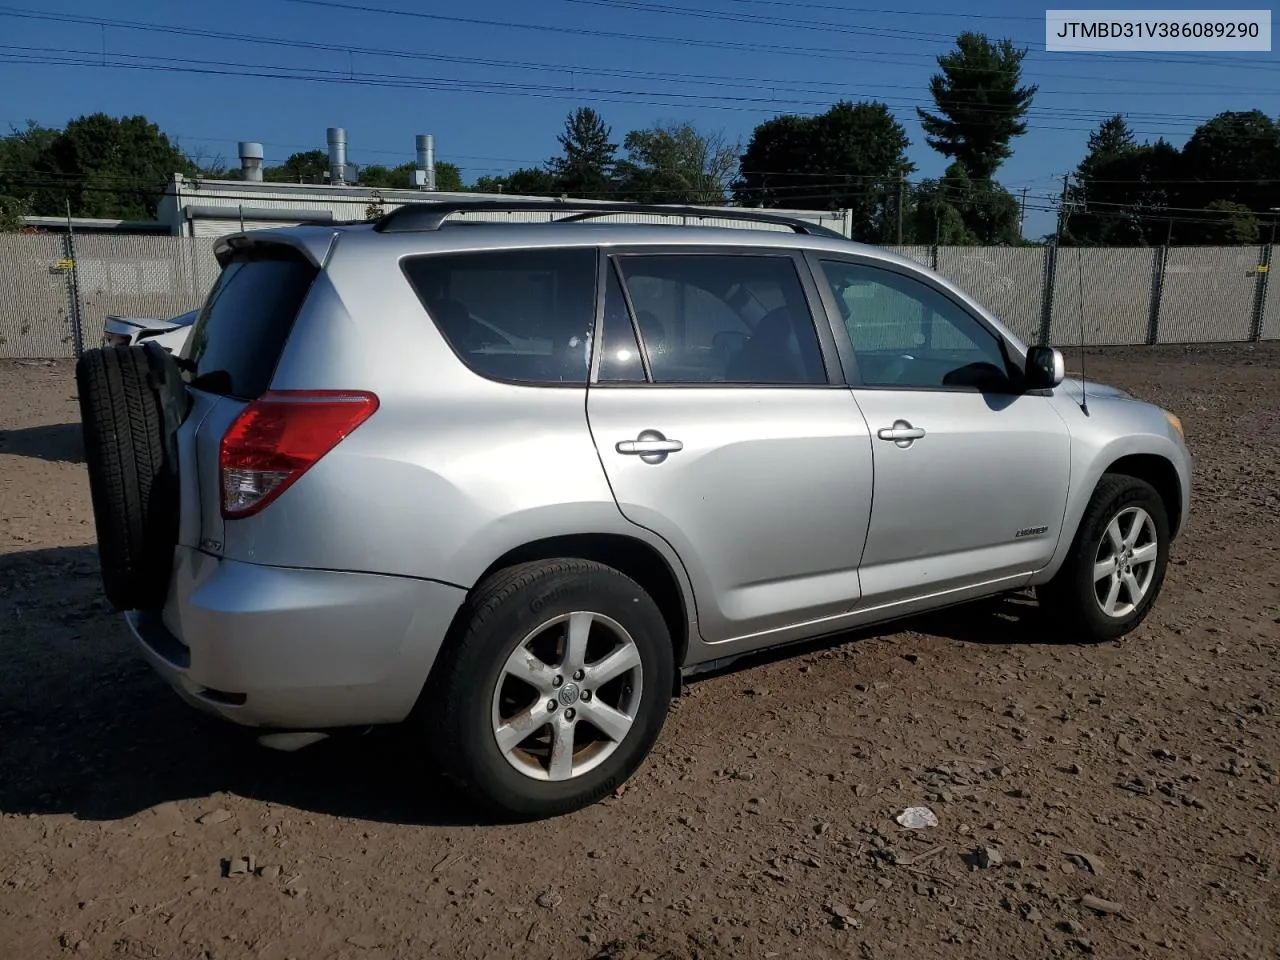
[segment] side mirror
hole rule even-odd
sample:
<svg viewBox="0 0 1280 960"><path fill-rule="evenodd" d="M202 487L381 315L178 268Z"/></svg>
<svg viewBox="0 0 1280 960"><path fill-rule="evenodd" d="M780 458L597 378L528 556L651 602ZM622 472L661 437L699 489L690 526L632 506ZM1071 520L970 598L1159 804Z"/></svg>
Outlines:
<svg viewBox="0 0 1280 960"><path fill-rule="evenodd" d="M1025 368L1025 389L1043 389L1055 387L1061 383L1065 377L1065 361L1063 355L1059 350L1046 346L1034 346L1028 349Z"/></svg>

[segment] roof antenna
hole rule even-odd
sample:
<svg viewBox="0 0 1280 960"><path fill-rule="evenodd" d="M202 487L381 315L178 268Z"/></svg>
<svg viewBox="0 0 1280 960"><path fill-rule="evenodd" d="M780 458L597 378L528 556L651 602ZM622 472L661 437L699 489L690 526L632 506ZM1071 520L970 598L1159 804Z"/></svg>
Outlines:
<svg viewBox="0 0 1280 960"><path fill-rule="evenodd" d="M1083 263L1078 260L1077 271L1079 302L1079 321L1080 327L1079 340L1081 383L1081 394L1080 405L1083 413L1088 416L1085 369L1085 326L1083 288ZM1060 204L1055 241L1055 250L1060 250L1064 221L1075 206L1074 199L1069 200L1069 182L1070 174L1064 174L1062 197Z"/></svg>
<svg viewBox="0 0 1280 960"><path fill-rule="evenodd" d="M1083 262L1077 262L1080 326L1080 359L1081 381L1081 410L1087 417L1089 414L1087 405L1086 392L1085 359L1086 354L1085 343L1085 318L1083 288Z"/></svg>

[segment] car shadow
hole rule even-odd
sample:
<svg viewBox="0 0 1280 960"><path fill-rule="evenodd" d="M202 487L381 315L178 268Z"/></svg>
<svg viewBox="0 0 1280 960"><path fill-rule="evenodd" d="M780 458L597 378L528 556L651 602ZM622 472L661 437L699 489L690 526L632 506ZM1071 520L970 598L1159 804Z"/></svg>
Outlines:
<svg viewBox="0 0 1280 960"><path fill-rule="evenodd" d="M854 630L831 634L754 653L747 654L689 678L690 683L750 669L757 666L790 660L802 655L833 649L840 646L909 631L976 645L993 646L1066 645L1091 642L1066 637L1045 620L1033 595L1027 591L978 599L924 614L918 614Z"/></svg>
<svg viewBox="0 0 1280 960"><path fill-rule="evenodd" d="M0 431L0 453L54 462L84 463L83 441L80 423L76 422Z"/></svg>
<svg viewBox="0 0 1280 960"><path fill-rule="evenodd" d="M279 753L256 744L253 732L206 716L186 705L138 658L120 616L108 608L102 594L96 546L76 546L0 555L0 748L0 813L69 815L89 822L128 819L168 801L207 799L209 810L220 806L219 796L238 796L341 817L401 824L448 826L492 823L432 771L419 735L407 727L344 731L295 753ZM785 659L810 650L909 629L982 644L1023 644L1039 640L1032 601L1012 597L980 602L870 630L834 636L743 658L717 673L744 670L762 662Z"/></svg>
<svg viewBox="0 0 1280 960"><path fill-rule="evenodd" d="M210 810L220 805L218 795L248 797L318 813L399 824L462 825L488 823L435 774L408 728L343 731L323 742L294 753L282 753L257 745L253 732L204 715L186 705L136 654L120 615L109 609L102 596L96 547L83 546L0 555L0 731L0 813L69 815L92 822L126 819L168 801L208 798Z"/></svg>

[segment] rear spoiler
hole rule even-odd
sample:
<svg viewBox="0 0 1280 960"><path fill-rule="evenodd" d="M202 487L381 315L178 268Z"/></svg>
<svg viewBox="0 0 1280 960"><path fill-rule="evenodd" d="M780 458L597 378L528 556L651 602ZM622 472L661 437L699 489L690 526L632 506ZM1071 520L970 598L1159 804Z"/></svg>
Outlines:
<svg viewBox="0 0 1280 960"><path fill-rule="evenodd" d="M220 266L224 267L235 254L251 252L265 257L285 255L290 251L301 254L318 269L323 269L337 243L339 232L331 229L285 229L238 232L220 237L214 242L213 251Z"/></svg>

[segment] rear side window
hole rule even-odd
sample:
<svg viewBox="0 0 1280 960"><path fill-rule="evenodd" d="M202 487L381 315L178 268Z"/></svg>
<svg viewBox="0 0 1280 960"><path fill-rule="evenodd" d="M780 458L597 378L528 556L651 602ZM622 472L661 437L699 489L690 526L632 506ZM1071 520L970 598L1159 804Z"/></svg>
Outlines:
<svg viewBox="0 0 1280 960"><path fill-rule="evenodd" d="M654 383L796 384L807 385L826 384L828 380L814 323L794 261L786 256L754 255L665 254L659 255L626 255L618 258Z"/></svg>
<svg viewBox="0 0 1280 960"><path fill-rule="evenodd" d="M586 385L588 376L595 311L597 253L586 248L470 252L417 257L404 261L404 271L420 300L455 353L476 373L499 380L525 383Z"/></svg>
<svg viewBox="0 0 1280 960"><path fill-rule="evenodd" d="M266 392L292 326L319 270L309 261L292 249L278 245L237 253L223 269L196 320L184 353L194 365L192 384L213 393L251 400Z"/></svg>

